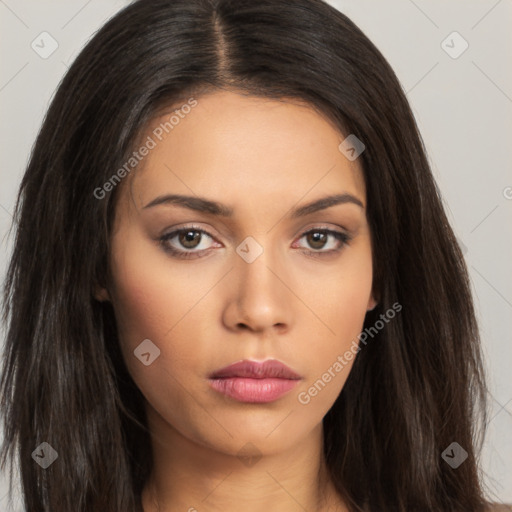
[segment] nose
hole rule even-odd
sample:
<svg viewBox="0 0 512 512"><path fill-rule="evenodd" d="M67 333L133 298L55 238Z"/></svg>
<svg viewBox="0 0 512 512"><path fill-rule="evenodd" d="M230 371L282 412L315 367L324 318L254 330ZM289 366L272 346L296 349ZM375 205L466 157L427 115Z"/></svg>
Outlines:
<svg viewBox="0 0 512 512"><path fill-rule="evenodd" d="M250 263L236 255L235 267L231 273L232 280L229 289L229 295L223 313L223 323L231 330L248 330L256 332L274 331L282 333L290 329L293 318L293 310L294 298L288 282L290 278L276 257L271 256L270 250L265 250L258 258Z"/></svg>

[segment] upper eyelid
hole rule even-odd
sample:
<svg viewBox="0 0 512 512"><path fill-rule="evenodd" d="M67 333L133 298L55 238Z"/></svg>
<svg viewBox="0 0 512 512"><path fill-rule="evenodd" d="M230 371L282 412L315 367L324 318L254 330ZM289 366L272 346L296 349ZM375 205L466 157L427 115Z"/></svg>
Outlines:
<svg viewBox="0 0 512 512"><path fill-rule="evenodd" d="M173 229L167 233L163 233L162 236L167 236L181 232L187 230L199 231L215 239L215 235L213 235L205 228L193 225L187 226L185 226ZM348 234L348 230L339 226L336 228L330 226L324 225L314 225L304 229L300 233L301 236L313 230L325 231L342 232Z"/></svg>

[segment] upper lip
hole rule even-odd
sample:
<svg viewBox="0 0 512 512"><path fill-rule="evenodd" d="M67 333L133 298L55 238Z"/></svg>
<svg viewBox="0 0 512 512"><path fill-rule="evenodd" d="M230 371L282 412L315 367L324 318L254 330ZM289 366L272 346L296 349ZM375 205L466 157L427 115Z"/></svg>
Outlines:
<svg viewBox="0 0 512 512"><path fill-rule="evenodd" d="M277 360L272 359L261 362L246 360L240 361L215 371L210 376L212 379L236 377L261 379L266 378L278 378L296 380L301 379L301 376L283 363Z"/></svg>

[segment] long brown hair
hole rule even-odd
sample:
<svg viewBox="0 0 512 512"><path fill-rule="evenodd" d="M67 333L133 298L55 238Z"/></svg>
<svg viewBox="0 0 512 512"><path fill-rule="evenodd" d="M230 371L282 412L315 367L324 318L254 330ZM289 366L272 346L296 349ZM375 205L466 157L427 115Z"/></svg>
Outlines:
<svg viewBox="0 0 512 512"><path fill-rule="evenodd" d="M334 484L353 511L452 511L481 512L484 503L477 462L485 420L485 389L479 341L466 265L446 216L425 153L423 143L401 85L383 55L347 17L321 0L138 0L119 12L93 37L69 69L51 103L21 183L15 211L16 235L4 290L3 319L8 324L1 384L5 436L1 463L18 460L26 509L32 512L88 511L121 512L142 510L141 493L152 464L142 396L129 375L121 357L112 306L93 299L93 285L107 283L111 227L119 186L100 199L94 194L127 160L144 128L160 107L211 89L232 87L260 97L302 99L333 120L343 134L355 134L367 147L360 157L366 185L378 306L366 316L365 327L372 325L397 301L403 311L359 353L342 392L324 419L326 462ZM32 460L32 452L44 441L58 452L58 460L45 470ZM469 457L455 470L440 455L455 441Z"/></svg>

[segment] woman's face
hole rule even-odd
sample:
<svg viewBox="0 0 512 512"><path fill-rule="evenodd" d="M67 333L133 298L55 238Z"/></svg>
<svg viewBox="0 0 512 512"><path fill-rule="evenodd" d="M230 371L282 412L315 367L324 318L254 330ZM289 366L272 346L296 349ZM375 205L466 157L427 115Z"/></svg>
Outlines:
<svg viewBox="0 0 512 512"><path fill-rule="evenodd" d="M148 417L154 427L227 454L236 454L247 443L252 443L262 455L294 446L314 432L342 389L354 361L343 356L354 349L367 311L375 305L372 295L372 262L364 180L357 160L351 161L337 148L345 138L319 114L305 106L219 91L196 99L163 129L171 114L155 120L146 134L147 155L122 186L116 213L111 256L113 287L97 291L97 298L112 301L118 325L121 346L128 369L147 400ZM225 373L217 371L239 361L260 362L272 359L284 364L295 373L294 379L278 370L248 365ZM321 201L336 195L339 201ZM187 196L173 200L164 196Z"/></svg>

